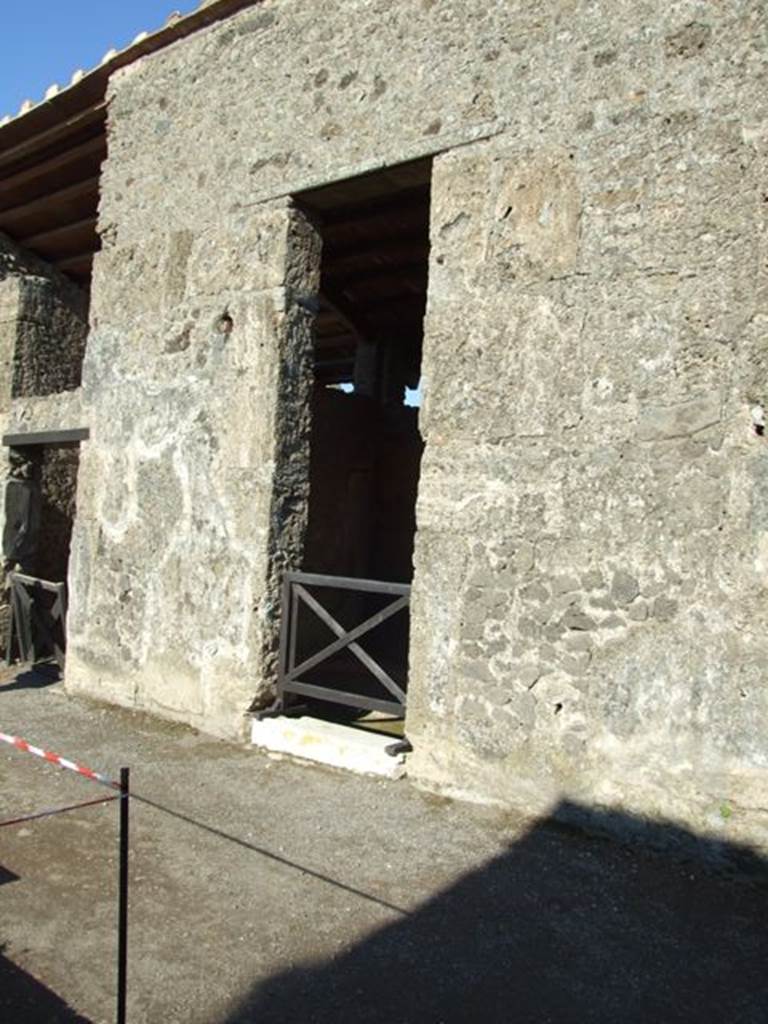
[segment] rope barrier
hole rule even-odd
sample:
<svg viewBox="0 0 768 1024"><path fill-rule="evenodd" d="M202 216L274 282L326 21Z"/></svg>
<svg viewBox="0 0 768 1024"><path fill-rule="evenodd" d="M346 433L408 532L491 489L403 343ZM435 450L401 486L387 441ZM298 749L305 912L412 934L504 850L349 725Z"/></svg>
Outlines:
<svg viewBox="0 0 768 1024"><path fill-rule="evenodd" d="M74 772L113 789L120 789L120 783L109 779L106 775L99 773L66 758L33 745L21 738L0 732L0 741L8 744L24 752L32 754L60 767Z"/></svg>
<svg viewBox="0 0 768 1024"><path fill-rule="evenodd" d="M14 825L51 816L81 808L113 802L122 799L123 795L115 795L53 809L47 809L20 817L3 821L0 821L0 828L7 826Z"/></svg>

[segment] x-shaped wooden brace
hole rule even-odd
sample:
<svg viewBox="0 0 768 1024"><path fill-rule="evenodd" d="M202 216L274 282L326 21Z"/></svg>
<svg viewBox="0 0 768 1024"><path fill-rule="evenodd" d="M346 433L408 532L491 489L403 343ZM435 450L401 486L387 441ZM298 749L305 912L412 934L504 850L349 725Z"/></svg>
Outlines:
<svg viewBox="0 0 768 1024"><path fill-rule="evenodd" d="M345 630L329 612L300 584L293 583L295 596L304 602L331 630L339 638L295 667L290 666L286 678L290 681L300 681L297 677L344 648L348 648L383 686L401 702L405 702L406 693L378 663L359 646L355 641L409 605L409 599L407 595L400 597L392 603L349 631ZM295 621L292 628L296 628Z"/></svg>

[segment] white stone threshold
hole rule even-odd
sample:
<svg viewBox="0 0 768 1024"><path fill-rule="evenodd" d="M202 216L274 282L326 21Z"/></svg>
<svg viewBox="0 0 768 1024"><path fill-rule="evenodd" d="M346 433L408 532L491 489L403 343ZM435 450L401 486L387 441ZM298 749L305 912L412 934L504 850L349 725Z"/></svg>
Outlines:
<svg viewBox="0 0 768 1024"><path fill-rule="evenodd" d="M294 717L275 717L252 721L251 742L268 753L283 755L360 773L395 779L405 775L405 754L389 755L385 748L398 741L396 736L380 734L306 716Z"/></svg>

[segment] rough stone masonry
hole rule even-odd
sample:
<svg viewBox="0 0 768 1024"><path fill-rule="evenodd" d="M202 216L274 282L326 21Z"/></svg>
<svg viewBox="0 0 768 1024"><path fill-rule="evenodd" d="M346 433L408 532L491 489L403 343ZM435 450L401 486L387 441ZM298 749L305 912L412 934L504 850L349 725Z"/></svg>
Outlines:
<svg viewBox="0 0 768 1024"><path fill-rule="evenodd" d="M749 410L768 401L768 139L768 12L759 0L732 3L568 0L474 4L461 0L329 0L323 5L267 0L113 74L109 89L109 156L103 168L99 227L103 249L96 259L81 404L92 435L81 456L72 562L68 687L129 705L148 708L223 735L238 736L253 697L264 703L273 688L278 583L283 567L299 565L306 517L312 319L301 299L318 287L318 235L290 198L304 189L432 154L431 237L420 428L425 444L418 498L407 732L414 745L408 772L423 784L539 812L560 799L678 821L712 834L768 846L768 442L754 431Z"/></svg>

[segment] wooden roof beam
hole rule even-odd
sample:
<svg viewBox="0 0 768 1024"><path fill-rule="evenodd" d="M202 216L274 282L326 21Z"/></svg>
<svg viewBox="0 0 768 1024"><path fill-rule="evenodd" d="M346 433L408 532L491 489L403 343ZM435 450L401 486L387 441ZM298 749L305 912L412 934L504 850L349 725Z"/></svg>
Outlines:
<svg viewBox="0 0 768 1024"><path fill-rule="evenodd" d="M69 148L53 157L28 167L0 181L0 198L6 193L35 181L49 173L88 157L102 153L106 155L107 146L105 134L102 133L79 145Z"/></svg>
<svg viewBox="0 0 768 1024"><path fill-rule="evenodd" d="M369 270L376 266L392 268L393 264L417 261L421 258L426 260L429 253L429 241L422 231L400 235L383 243L375 238L336 248L329 245L324 250L324 271L333 276L341 272L338 265L351 262L368 261L368 266L359 269Z"/></svg>
<svg viewBox="0 0 768 1024"><path fill-rule="evenodd" d="M76 183L58 191L46 194L24 204L0 210L0 228L5 229L7 224L22 221L28 217L53 210L62 205L92 193L98 198L99 176L95 176Z"/></svg>
<svg viewBox="0 0 768 1024"><path fill-rule="evenodd" d="M59 242L71 234L77 234L81 232L87 232L96 235L97 217L95 216L68 223L38 233L34 235L20 238L19 242L24 247L34 250L39 246L45 246Z"/></svg>
<svg viewBox="0 0 768 1024"><path fill-rule="evenodd" d="M327 277L334 279L334 285L338 277L338 286L344 287L379 282L388 278L398 278L407 277L422 280L426 280L428 269L427 261L421 260L404 263L389 263L371 267L367 267L356 271L347 271L335 269L332 264L323 271Z"/></svg>
<svg viewBox="0 0 768 1024"><path fill-rule="evenodd" d="M356 308L339 292L322 284L320 292L321 300L351 332L358 341L369 342L375 340L370 337L370 331Z"/></svg>
<svg viewBox="0 0 768 1024"><path fill-rule="evenodd" d="M59 270L64 273L71 274L86 274L90 272L92 261L98 250L88 250L65 258L60 260L54 260L53 265Z"/></svg>
<svg viewBox="0 0 768 1024"><path fill-rule="evenodd" d="M333 239L353 233L359 234L364 233L379 237L389 235L399 231L423 230L424 234L428 234L429 214L428 201L413 199L406 201L388 203L372 209L363 209L323 221L321 232L324 240L330 243Z"/></svg>
<svg viewBox="0 0 768 1024"><path fill-rule="evenodd" d="M73 116L55 124L50 128L0 152L0 169L8 166L35 152L39 151L84 128L106 118L106 104L103 99Z"/></svg>
<svg viewBox="0 0 768 1024"><path fill-rule="evenodd" d="M324 226L332 227L354 225L364 223L368 220L378 218L388 214L418 211L424 213L427 220L429 215L429 184L373 199L369 199L320 212Z"/></svg>

